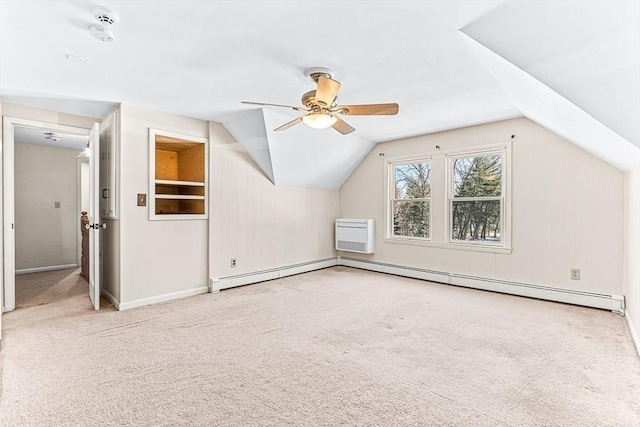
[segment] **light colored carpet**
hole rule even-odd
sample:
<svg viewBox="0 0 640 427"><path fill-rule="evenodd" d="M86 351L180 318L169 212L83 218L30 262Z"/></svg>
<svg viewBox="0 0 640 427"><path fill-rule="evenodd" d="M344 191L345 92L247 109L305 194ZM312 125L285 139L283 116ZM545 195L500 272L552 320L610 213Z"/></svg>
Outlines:
<svg viewBox="0 0 640 427"><path fill-rule="evenodd" d="M429 425L508 426L637 426L640 422L640 364L623 317L609 312L442 285L339 267L123 312L81 310L74 300L17 310L3 316L4 335L1 353L2 387L0 425L96 425L337 426L424 426ZM36 310L50 310L56 305L59 316L37 316Z"/></svg>
<svg viewBox="0 0 640 427"><path fill-rule="evenodd" d="M51 303L59 302L66 299L83 295L88 297L88 284L79 274L81 270L78 268L58 270L26 274L16 275L15 287L16 291L16 308L20 308Z"/></svg>

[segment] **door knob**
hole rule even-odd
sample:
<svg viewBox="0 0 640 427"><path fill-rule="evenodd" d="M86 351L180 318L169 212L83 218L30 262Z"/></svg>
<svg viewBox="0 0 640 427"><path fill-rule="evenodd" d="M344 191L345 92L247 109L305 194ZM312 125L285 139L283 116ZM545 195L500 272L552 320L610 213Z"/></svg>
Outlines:
<svg viewBox="0 0 640 427"><path fill-rule="evenodd" d="M96 223L94 224L86 224L85 227L87 229L98 229L100 228L105 229L107 228L107 224L106 223L100 224Z"/></svg>

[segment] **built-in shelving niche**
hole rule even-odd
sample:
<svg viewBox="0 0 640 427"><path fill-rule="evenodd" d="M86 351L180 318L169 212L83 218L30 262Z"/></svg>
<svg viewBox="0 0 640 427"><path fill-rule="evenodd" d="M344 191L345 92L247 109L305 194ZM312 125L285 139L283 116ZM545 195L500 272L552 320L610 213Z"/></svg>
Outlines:
<svg viewBox="0 0 640 427"><path fill-rule="evenodd" d="M207 139L193 137L155 130L150 130L150 203L149 216L151 220L168 219L207 219L207 201L208 193L206 152L207 148Z"/></svg>

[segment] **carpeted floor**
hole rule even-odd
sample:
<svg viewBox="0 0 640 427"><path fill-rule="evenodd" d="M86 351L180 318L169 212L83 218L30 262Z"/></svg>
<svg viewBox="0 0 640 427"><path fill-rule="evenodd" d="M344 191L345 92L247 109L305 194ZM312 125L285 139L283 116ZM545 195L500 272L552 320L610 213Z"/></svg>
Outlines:
<svg viewBox="0 0 640 427"><path fill-rule="evenodd" d="M63 300L83 295L88 298L88 286L86 281L81 277L79 268L67 269L25 274L16 275L15 290L16 288L16 308L20 308L51 303L61 302Z"/></svg>
<svg viewBox="0 0 640 427"><path fill-rule="evenodd" d="M81 295L55 303L19 309L3 316L4 335L0 357L1 375L0 425L92 425L339 426L539 426L638 426L640 422L640 361L631 340L623 317L609 312L455 287L338 267L283 279L121 312L106 309L94 313Z"/></svg>

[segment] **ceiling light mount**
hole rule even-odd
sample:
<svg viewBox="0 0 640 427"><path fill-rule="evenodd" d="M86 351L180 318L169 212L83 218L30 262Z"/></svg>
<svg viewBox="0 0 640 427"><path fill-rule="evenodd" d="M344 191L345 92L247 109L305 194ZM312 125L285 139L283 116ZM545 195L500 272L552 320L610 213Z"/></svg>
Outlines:
<svg viewBox="0 0 640 427"><path fill-rule="evenodd" d="M313 67L305 70L305 75L313 80L317 85L319 77L325 77L333 80L335 73L331 69L324 67Z"/></svg>

